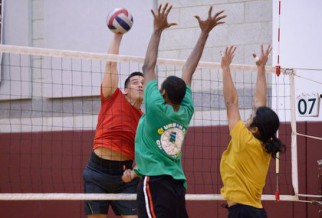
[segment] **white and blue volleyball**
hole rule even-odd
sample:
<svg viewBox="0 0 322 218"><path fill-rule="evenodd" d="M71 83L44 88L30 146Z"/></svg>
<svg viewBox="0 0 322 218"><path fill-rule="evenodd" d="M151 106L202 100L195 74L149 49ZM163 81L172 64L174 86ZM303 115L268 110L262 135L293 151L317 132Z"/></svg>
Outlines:
<svg viewBox="0 0 322 218"><path fill-rule="evenodd" d="M133 16L129 13L127 9L123 8L117 8L110 12L107 18L107 25L110 30L115 33L122 34L123 34L129 31L131 28L133 24Z"/></svg>

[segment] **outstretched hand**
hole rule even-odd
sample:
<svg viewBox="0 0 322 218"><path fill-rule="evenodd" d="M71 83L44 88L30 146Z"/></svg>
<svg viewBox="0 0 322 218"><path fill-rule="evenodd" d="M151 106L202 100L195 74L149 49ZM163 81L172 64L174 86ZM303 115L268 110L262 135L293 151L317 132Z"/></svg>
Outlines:
<svg viewBox="0 0 322 218"><path fill-rule="evenodd" d="M232 62L233 58L234 58L235 52L237 47L233 46L228 46L230 47L226 47L224 54L222 56L221 63L221 67L224 68L228 68Z"/></svg>
<svg viewBox="0 0 322 218"><path fill-rule="evenodd" d="M264 46L262 44L261 47L261 56L259 57L258 58L254 52L253 56L254 58L257 66L262 66L263 68L266 64L268 60L270 52L272 51L272 49L271 45L268 46L266 50L264 50Z"/></svg>
<svg viewBox="0 0 322 218"><path fill-rule="evenodd" d="M196 16L194 17L198 20L201 31L205 31L205 32L209 33L214 27L224 23L226 22L221 21L222 19L226 17L226 15L222 15L222 14L224 11L217 12L213 17L212 14L212 9L213 9L212 5L209 9L208 14L208 18L205 20L200 20L202 19L198 16Z"/></svg>
<svg viewBox="0 0 322 218"><path fill-rule="evenodd" d="M167 19L168 15L172 8L172 6L167 3L166 3L164 7L162 9L162 4L160 4L157 10L158 11L155 11L151 10L152 14L154 18L154 29L157 30L161 30L161 31L174 25L176 25L176 23L168 23Z"/></svg>

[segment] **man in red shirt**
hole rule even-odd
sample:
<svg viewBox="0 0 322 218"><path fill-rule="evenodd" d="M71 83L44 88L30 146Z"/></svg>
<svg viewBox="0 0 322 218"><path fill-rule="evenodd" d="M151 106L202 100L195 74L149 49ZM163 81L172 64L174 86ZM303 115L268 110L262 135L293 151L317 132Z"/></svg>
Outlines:
<svg viewBox="0 0 322 218"><path fill-rule="evenodd" d="M107 61L105 71L101 86L101 106L98 118L91 157L83 173L85 193L136 193L137 184L139 179L135 179L128 183L123 183L122 178L123 172L127 169L132 169L134 157L134 143L137 125L139 120L142 115L141 106L143 98L143 86L144 78L142 72L133 72L126 80L124 86L124 94L118 87L119 76L116 62ZM132 218L137 217L136 201L118 201L104 200L102 201L85 201L84 206L85 214L90 218L97 218L106 217L110 205L113 209L115 214L120 215L124 218ZM115 34L108 51L109 54L119 54L119 49L123 34Z"/></svg>

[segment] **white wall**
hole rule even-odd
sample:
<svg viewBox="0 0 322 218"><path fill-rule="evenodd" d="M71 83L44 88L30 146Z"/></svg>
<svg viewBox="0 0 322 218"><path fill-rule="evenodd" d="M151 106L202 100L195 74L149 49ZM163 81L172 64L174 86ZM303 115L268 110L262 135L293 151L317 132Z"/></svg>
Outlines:
<svg viewBox="0 0 322 218"><path fill-rule="evenodd" d="M273 65L277 65L277 55L280 54L280 66L283 68L295 68L297 76L295 78L295 90L297 114L297 121L322 121L322 108L319 103L322 92L322 5L322 1L318 0L303 0L281 1L281 12L279 17L279 0L273 0ZM278 43L277 31L280 26L280 43ZM300 112L305 112L304 116L300 116ZM311 106L315 100L315 106ZM314 112L316 110L316 115L312 116ZM304 103L307 107L305 111ZM308 112L312 109L311 114Z"/></svg>
<svg viewBox="0 0 322 218"><path fill-rule="evenodd" d="M106 25L106 18L111 9L123 7L127 9L133 15L134 21L132 29L125 36L122 44L120 53L130 55L144 55L146 50L152 28L152 17L150 10L153 6L153 1L137 0L135 2L132 0L113 1L109 0L97 0L93 1L81 0L44 0L44 47L68 50L86 51L93 52L100 52L105 53L109 42L113 35L108 29Z"/></svg>
<svg viewBox="0 0 322 218"><path fill-rule="evenodd" d="M281 66L292 68L322 69L322 63L321 59L322 55L322 11L322 0L303 0L281 1L281 17L278 16L278 0L273 0L274 12L273 20L274 24L274 31L273 35L274 43L274 52L277 52L277 34L276 32L280 20L281 37L280 42L280 60ZM274 55L273 64L277 63L276 55Z"/></svg>
<svg viewBox="0 0 322 218"><path fill-rule="evenodd" d="M13 55L4 54L2 57L2 63L0 89L0 100L13 99L25 99L31 97L32 86L31 84L32 78L30 66L30 58L26 56L21 56ZM26 0L21 0L19 1L3 1L4 6L3 27L3 38L2 40L3 44L10 44L24 46L30 46L31 40L31 30L30 25L31 21L30 16L30 1Z"/></svg>

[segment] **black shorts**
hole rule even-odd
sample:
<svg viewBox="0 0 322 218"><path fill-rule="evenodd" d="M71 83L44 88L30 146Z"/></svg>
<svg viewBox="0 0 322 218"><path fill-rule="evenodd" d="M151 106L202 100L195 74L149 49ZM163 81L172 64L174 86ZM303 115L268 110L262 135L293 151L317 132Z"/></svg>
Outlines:
<svg viewBox="0 0 322 218"><path fill-rule="evenodd" d="M138 178L133 180L129 183L124 183L121 178L123 174L124 169L132 169L133 161L111 161L103 159L99 157L93 152L88 163L83 172L84 186L84 193L125 193L136 194L137 187L139 180ZM109 206L110 205L116 215L137 215L137 205L136 201L126 200L91 200L89 201L84 201L84 209L86 215L97 214L107 214Z"/></svg>
<svg viewBox="0 0 322 218"><path fill-rule="evenodd" d="M164 175L162 176L144 176L142 177L138 186L137 196L138 208L138 217L141 218L155 217L160 218L187 218L188 216L186 209L185 202L185 195L184 180L175 180L170 176Z"/></svg>
<svg viewBox="0 0 322 218"><path fill-rule="evenodd" d="M228 218L241 218L245 217L250 218L267 218L266 212L264 208L257 208L250 206L241 204L237 204L228 208L229 213L228 214Z"/></svg>

